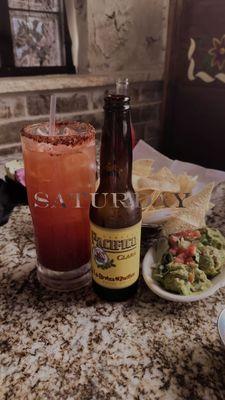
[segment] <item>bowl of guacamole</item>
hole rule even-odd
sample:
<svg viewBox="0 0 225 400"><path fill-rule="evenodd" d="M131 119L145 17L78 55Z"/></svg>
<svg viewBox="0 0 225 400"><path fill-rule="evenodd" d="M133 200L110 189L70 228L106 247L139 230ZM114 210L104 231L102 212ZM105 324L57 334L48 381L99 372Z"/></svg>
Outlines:
<svg viewBox="0 0 225 400"><path fill-rule="evenodd" d="M225 238L219 230L207 227L197 230L182 231L169 236L168 238L163 238L147 253L143 262L143 275L146 282L151 289L157 294L165 298L176 301L182 297L186 297L191 301L195 301L207 297L212 294L221 287L225 285Z"/></svg>

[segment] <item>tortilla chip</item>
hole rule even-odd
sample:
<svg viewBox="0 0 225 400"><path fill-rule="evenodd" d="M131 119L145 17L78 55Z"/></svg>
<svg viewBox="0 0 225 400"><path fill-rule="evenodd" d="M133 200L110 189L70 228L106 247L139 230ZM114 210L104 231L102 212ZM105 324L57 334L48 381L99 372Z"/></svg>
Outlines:
<svg viewBox="0 0 225 400"><path fill-rule="evenodd" d="M177 178L180 185L180 192L185 193L192 193L193 188L196 186L197 182L198 176L193 177L188 175L185 173L183 174L178 176Z"/></svg>
<svg viewBox="0 0 225 400"><path fill-rule="evenodd" d="M149 224L152 223L165 223L165 230L168 234L177 232L188 229L197 229L205 226L205 219L206 213L211 207L210 199L213 188L213 184L206 185L204 189L199 193L192 196L191 193L197 182L197 176L193 177L185 173L177 176L169 169L165 167L154 173L151 171L153 160L144 159L135 161L133 165L133 174L132 178L134 189L138 193L143 212L143 223Z"/></svg>
<svg viewBox="0 0 225 400"><path fill-rule="evenodd" d="M184 207L189 208L192 210L204 210L205 214L210 208L210 201L212 193L214 187L214 183L209 183L211 184L206 185L201 192L198 193L185 199L183 202Z"/></svg>
<svg viewBox="0 0 225 400"><path fill-rule="evenodd" d="M144 178L133 175L133 184L135 188L136 191L141 191L152 190L160 192L170 192L175 193L179 192L180 187L176 180L174 179L153 176L146 178L147 177Z"/></svg>
<svg viewBox="0 0 225 400"><path fill-rule="evenodd" d="M150 205L151 207L153 202L152 199L152 193L155 193L151 191L148 192L146 192L138 194L138 196L142 209L143 210L149 207Z"/></svg>
<svg viewBox="0 0 225 400"><path fill-rule="evenodd" d="M176 209L166 208L161 208L163 209L159 209L145 210L142 214L142 223L147 225L152 224L162 224L171 219L175 217L177 211Z"/></svg>
<svg viewBox="0 0 225 400"><path fill-rule="evenodd" d="M167 193L163 193L163 197L165 206L168 207L179 207L179 202L174 193L170 193L166 192Z"/></svg>
<svg viewBox="0 0 225 400"><path fill-rule="evenodd" d="M169 168L165 167L161 168L155 175L156 176L162 178L160 177L164 178L168 178L173 180L177 180L176 177Z"/></svg>
<svg viewBox="0 0 225 400"><path fill-rule="evenodd" d="M135 191L136 193L139 189L139 184L140 176L135 174L132 174L132 184ZM149 190L151 190L150 188Z"/></svg>
<svg viewBox="0 0 225 400"><path fill-rule="evenodd" d="M159 197L160 197L161 193L161 192L154 191L152 194L152 203L154 206L156 202Z"/></svg>
<svg viewBox="0 0 225 400"><path fill-rule="evenodd" d="M150 175L151 171L152 165L154 161L150 159L141 159L133 162L133 172L136 176L137 175L144 177L148 177Z"/></svg>
<svg viewBox="0 0 225 400"><path fill-rule="evenodd" d="M191 230L203 228L206 224L205 221L206 213L209 209L211 204L210 200L214 184L207 184L201 192L189 197L183 200L183 204L185 208L179 208L176 217L172 218L168 221L166 223L164 227L165 231L168 235L174 233L179 232L185 230Z"/></svg>
<svg viewBox="0 0 225 400"><path fill-rule="evenodd" d="M181 193L165 193L163 194L164 202L165 206L168 207L184 207L184 201L187 197L191 196L189 194L180 192Z"/></svg>
<svg viewBox="0 0 225 400"><path fill-rule="evenodd" d="M154 206L156 208L164 208L166 207L164 201L163 193L160 193L156 200L155 199Z"/></svg>
<svg viewBox="0 0 225 400"><path fill-rule="evenodd" d="M177 214L176 217L172 218L164 224L164 229L167 235L168 235L182 231L187 230L193 230L202 228L206 225L205 220L205 211L202 209L203 210L197 209L194 210L192 209L181 208L177 210Z"/></svg>
<svg viewBox="0 0 225 400"><path fill-rule="evenodd" d="M138 197L142 207L142 210L148 209L153 207L154 204L160 194L160 192L153 191L149 190L151 191L140 192L138 193Z"/></svg>
<svg viewBox="0 0 225 400"><path fill-rule="evenodd" d="M166 222L163 228L164 228L165 234L169 236L169 235L177 233L183 231L189 230L193 230L197 229L196 226L193 225L186 222L184 222L178 218L171 218L170 220Z"/></svg>

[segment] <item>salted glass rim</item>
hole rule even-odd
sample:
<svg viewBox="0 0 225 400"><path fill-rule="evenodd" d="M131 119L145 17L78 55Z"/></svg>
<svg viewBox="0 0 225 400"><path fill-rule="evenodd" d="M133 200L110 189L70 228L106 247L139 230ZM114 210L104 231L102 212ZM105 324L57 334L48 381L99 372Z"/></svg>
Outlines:
<svg viewBox="0 0 225 400"><path fill-rule="evenodd" d="M33 124L29 124L21 129L21 137L32 139L38 142L44 142L50 144L55 144L74 145L83 144L90 141L94 139L96 133L95 128L90 124L85 122L77 121L65 120L63 121L56 121L56 129L57 133L53 135L41 133L37 133L38 129L49 128L49 121L45 121ZM67 127L71 129L71 132L67 132L67 134L59 134L59 128Z"/></svg>

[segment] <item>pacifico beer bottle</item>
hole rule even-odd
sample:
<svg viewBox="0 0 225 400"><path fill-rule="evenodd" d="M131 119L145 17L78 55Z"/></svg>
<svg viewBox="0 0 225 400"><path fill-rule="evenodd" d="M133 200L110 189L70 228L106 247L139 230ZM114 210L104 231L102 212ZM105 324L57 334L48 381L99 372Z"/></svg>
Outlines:
<svg viewBox="0 0 225 400"><path fill-rule="evenodd" d="M93 284L94 291L105 299L112 301L122 301L134 294L137 288L139 274L140 252L141 220L141 208L132 186L132 152L131 133L130 110L130 97L122 95L108 95L105 99L105 117L101 144L100 167L100 184L96 193L92 199L92 203L90 211L91 233L91 257Z"/></svg>

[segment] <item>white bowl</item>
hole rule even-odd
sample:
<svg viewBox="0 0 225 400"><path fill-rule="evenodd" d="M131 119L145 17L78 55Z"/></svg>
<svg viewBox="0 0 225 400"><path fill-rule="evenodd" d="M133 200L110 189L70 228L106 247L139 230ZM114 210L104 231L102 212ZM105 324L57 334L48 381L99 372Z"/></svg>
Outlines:
<svg viewBox="0 0 225 400"><path fill-rule="evenodd" d="M153 268L159 263L161 259L163 254L168 248L166 239L161 238L149 249L144 258L142 266L142 271L143 277L147 285L155 294L164 299L175 302L180 302L184 303L193 302L197 301L202 300L214 294L220 288L225 286L225 268L222 269L221 273L212 279L212 284L210 288L202 292L196 293L192 295L187 296L170 293L162 288L157 281L155 281L152 277Z"/></svg>

